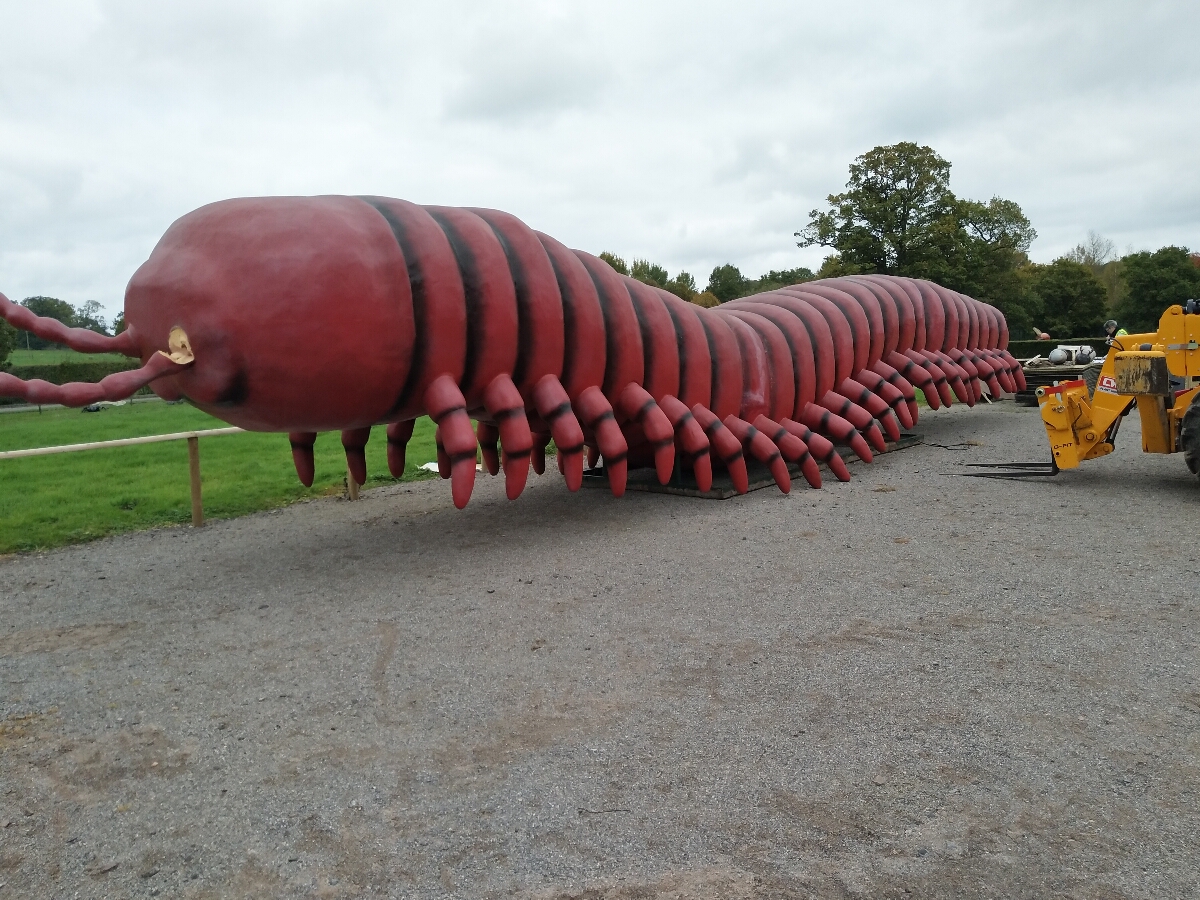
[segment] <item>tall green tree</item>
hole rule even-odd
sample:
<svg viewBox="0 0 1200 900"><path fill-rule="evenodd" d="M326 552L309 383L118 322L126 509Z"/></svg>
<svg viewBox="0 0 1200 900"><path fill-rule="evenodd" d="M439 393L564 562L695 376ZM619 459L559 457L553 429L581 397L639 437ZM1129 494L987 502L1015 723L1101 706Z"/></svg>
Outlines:
<svg viewBox="0 0 1200 900"><path fill-rule="evenodd" d="M686 271L681 271L664 286L666 290L687 301L692 302L698 293L694 277Z"/></svg>
<svg viewBox="0 0 1200 900"><path fill-rule="evenodd" d="M616 271L620 274L628 276L630 272L625 260L615 254L608 251L603 251L599 254L599 258L607 263Z"/></svg>
<svg viewBox="0 0 1200 900"><path fill-rule="evenodd" d="M56 298L44 296L35 296L24 299L21 304L39 316L55 319L70 327L74 327L76 323L76 310L67 302ZM45 349L55 346L50 342L28 333L24 337L24 345L29 349Z"/></svg>
<svg viewBox="0 0 1200 900"><path fill-rule="evenodd" d="M668 271L663 267L643 259L634 259L629 275L640 282L665 289L670 279Z"/></svg>
<svg viewBox="0 0 1200 900"><path fill-rule="evenodd" d="M875 148L852 162L845 192L828 196L829 210L812 210L808 226L795 234L801 247L820 245L834 250L817 273L822 277L866 273L891 274L926 278L996 305L1007 316L1012 333L1028 331L1037 299L1026 290L1018 273L1036 232L1017 204L995 196L987 203L956 198L949 187L950 163L929 147L906 142Z"/></svg>
<svg viewBox="0 0 1200 900"><path fill-rule="evenodd" d="M723 303L745 295L749 284L750 280L744 277L738 268L730 263L714 268L710 275L706 290L715 296Z"/></svg>
<svg viewBox="0 0 1200 900"><path fill-rule="evenodd" d="M1030 265L1027 270L1028 285L1039 301L1042 317L1037 324L1055 338L1092 337L1101 335L1102 324L1107 317L1107 292L1103 284L1088 266L1064 257L1045 265Z"/></svg>
<svg viewBox="0 0 1200 900"><path fill-rule="evenodd" d="M103 308L97 301L88 301L75 309L75 326L107 335L109 334L107 323L103 314Z"/></svg>
<svg viewBox="0 0 1200 900"><path fill-rule="evenodd" d="M929 267L928 277L943 285L994 305L1004 313L1012 334L1027 335L1042 312L1040 299L1028 290L1028 284L1021 276L1022 269L1029 264L1027 252L1037 233L1016 202L994 197L986 203L968 200L957 200L954 209L955 219L952 228L942 234L944 251L941 259Z"/></svg>
<svg viewBox="0 0 1200 900"><path fill-rule="evenodd" d="M828 196L829 211L812 210L808 226L796 233L801 247L819 245L835 249L844 267L862 272L906 274L921 270L938 255L941 245L938 233L952 215L955 199L949 188L950 163L928 147L904 141L894 145L877 147L856 159L849 167L850 177L844 192Z"/></svg>
<svg viewBox="0 0 1200 900"><path fill-rule="evenodd" d="M1122 276L1126 290L1116 309L1118 321L1131 332L1154 331L1163 312L1171 305L1184 303L1187 299L1200 298L1200 269L1193 265L1186 249L1170 245L1153 252L1143 252L1127 255L1122 260Z"/></svg>

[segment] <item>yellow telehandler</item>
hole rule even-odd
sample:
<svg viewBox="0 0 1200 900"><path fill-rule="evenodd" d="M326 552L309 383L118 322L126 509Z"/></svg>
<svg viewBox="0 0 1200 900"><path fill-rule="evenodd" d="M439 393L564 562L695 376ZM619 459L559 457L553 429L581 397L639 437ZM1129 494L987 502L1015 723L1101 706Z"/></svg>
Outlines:
<svg viewBox="0 0 1200 900"><path fill-rule="evenodd" d="M1077 468L1082 461L1111 454L1120 424L1136 403L1142 424L1142 451L1153 453L1182 453L1190 472L1200 475L1200 382L1200 301L1190 299L1185 306L1173 305L1162 316L1156 333L1115 336L1108 341L1110 347L1091 397L1085 380L1072 380L1035 390L1052 451L1052 462L982 466L1007 471L987 474L1004 477L1057 474L1060 470Z"/></svg>

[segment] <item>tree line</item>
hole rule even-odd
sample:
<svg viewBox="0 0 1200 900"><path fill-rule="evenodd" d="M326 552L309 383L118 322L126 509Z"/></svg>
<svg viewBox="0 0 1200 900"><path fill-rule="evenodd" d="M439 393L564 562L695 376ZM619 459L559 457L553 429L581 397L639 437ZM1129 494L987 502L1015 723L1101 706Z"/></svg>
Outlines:
<svg viewBox="0 0 1200 900"><path fill-rule="evenodd" d="M714 268L703 292L686 270L671 278L664 267L636 258L631 267L613 253L600 254L617 271L705 306L818 278L858 274L888 274L928 279L997 306L1005 315L1013 338L1032 338L1043 332L1057 338L1101 336L1103 323L1111 317L1132 332L1153 330L1166 307L1200 296L1200 257L1177 245L1117 257L1113 243L1093 233L1069 252L1047 264L1033 263L1026 254L1038 234L1017 203L996 196L986 202L957 198L949 186L951 163L926 146L906 142L875 148L852 162L845 191L827 197L828 209L811 211L809 223L795 235L799 247L823 246L831 250L817 273L801 268L771 272L757 279L746 278L732 263Z"/></svg>

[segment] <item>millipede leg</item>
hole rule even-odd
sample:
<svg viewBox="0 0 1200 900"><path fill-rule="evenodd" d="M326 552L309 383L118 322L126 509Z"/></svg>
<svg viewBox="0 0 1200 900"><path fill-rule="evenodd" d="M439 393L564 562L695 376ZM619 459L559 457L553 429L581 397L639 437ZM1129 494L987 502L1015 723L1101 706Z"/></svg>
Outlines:
<svg viewBox="0 0 1200 900"><path fill-rule="evenodd" d="M500 436L507 495L509 500L515 500L522 492L527 482L533 439L525 409L524 401L514 383L506 373L495 377L484 391L484 402L489 414L496 420Z"/></svg>
<svg viewBox="0 0 1200 900"><path fill-rule="evenodd" d="M390 474L395 478L400 479L404 475L407 444L411 438L415 424L415 419L406 421L390 423L387 429L387 460Z"/></svg>
<svg viewBox="0 0 1200 900"><path fill-rule="evenodd" d="M880 397L871 391L863 384L855 379L848 378L843 381L839 388L839 392L863 407L883 429L891 440L898 441L900 437L900 431L899 424L890 406Z"/></svg>
<svg viewBox="0 0 1200 900"><path fill-rule="evenodd" d="M878 375L887 383L892 385L899 391L903 398L913 424L915 426L919 417L918 405L916 401L914 385L897 370L883 361L879 361L872 367L871 371Z"/></svg>
<svg viewBox="0 0 1200 900"><path fill-rule="evenodd" d="M365 484L367 476L365 449L371 433L370 427L341 431L341 441L345 451L349 472L356 482L360 485Z"/></svg>
<svg viewBox="0 0 1200 900"><path fill-rule="evenodd" d="M834 391L829 391L818 401L818 405L842 417L853 425L862 435L875 451L881 453L886 451L886 443L883 436L870 413L844 396Z"/></svg>
<svg viewBox="0 0 1200 900"><path fill-rule="evenodd" d="M785 494L790 493L791 483L790 473L778 447L770 438L748 422L730 414L722 422L741 443L745 451L768 467L779 489Z"/></svg>
<svg viewBox="0 0 1200 900"><path fill-rule="evenodd" d="M584 435L578 419L572 410L570 399L556 375L546 375L533 388L533 399L539 415L550 426L557 450L559 468L570 491L577 491L582 484ZM593 450L589 447L589 467L594 466Z"/></svg>
<svg viewBox="0 0 1200 900"><path fill-rule="evenodd" d="M622 392L618 400L617 410L625 419L637 421L653 449L657 474L660 484L667 484L670 480L674 465L674 430L669 420L649 393L642 386L631 382Z"/></svg>
<svg viewBox="0 0 1200 900"><path fill-rule="evenodd" d="M294 464L300 481L306 487L311 487L315 476L315 467L313 447L317 436L317 432L292 432L289 436Z"/></svg>
<svg viewBox="0 0 1200 900"><path fill-rule="evenodd" d="M627 480L628 444L616 421L611 405L600 389L593 386L584 390L574 402L574 408L580 420L593 432L600 452L603 456L611 491L616 498L624 495ZM592 453L589 447L589 461Z"/></svg>
<svg viewBox="0 0 1200 900"><path fill-rule="evenodd" d="M694 415L679 399L671 395L666 395L659 400L659 405L674 429L677 448L680 454L681 466L690 464L699 490L706 491L710 490L712 485L712 470L710 454L711 444Z"/></svg>
<svg viewBox="0 0 1200 900"><path fill-rule="evenodd" d="M888 357L884 365L891 367L917 389L922 391L930 408L937 411L942 405L940 392L931 373L917 362L897 352L893 351Z"/></svg>
<svg viewBox="0 0 1200 900"><path fill-rule="evenodd" d="M914 423L902 392L895 386L872 370L864 370L856 374L855 380L888 405L905 429L911 429Z"/></svg>
<svg viewBox="0 0 1200 900"><path fill-rule="evenodd" d="M442 440L441 427L435 428L435 440L436 458L439 476L443 479L450 479L452 474L450 460Z"/></svg>
<svg viewBox="0 0 1200 900"><path fill-rule="evenodd" d="M850 473L843 460L833 444L828 438L814 431L805 425L788 418L783 418L779 424L789 432L805 442L813 456L827 465L839 481L846 482L850 480Z"/></svg>
<svg viewBox="0 0 1200 900"><path fill-rule="evenodd" d="M955 363L945 354L940 351L924 350L923 354L938 365L946 375L946 379L956 398L970 407L974 405L974 392L965 384L969 379L964 370Z"/></svg>
<svg viewBox="0 0 1200 900"><path fill-rule="evenodd" d="M869 463L873 460L873 455L869 446L861 434L857 431L852 423L823 407L809 402L801 412L800 422L816 432L824 434L841 443L848 445L862 461Z"/></svg>
<svg viewBox="0 0 1200 900"><path fill-rule="evenodd" d="M989 352L986 357L987 362L1004 391L1011 393L1016 393L1016 385L1006 363L994 352Z"/></svg>
<svg viewBox="0 0 1200 900"><path fill-rule="evenodd" d="M692 406L692 413L710 441L711 451L725 466L736 491L743 494L749 491L748 476L741 441L720 421L712 411L700 404Z"/></svg>
<svg viewBox="0 0 1200 900"><path fill-rule="evenodd" d="M448 375L441 375L431 383L424 394L424 405L430 416L437 424L437 434L439 469L450 476L452 483L452 493L455 506L460 509L467 505L474 486L476 466L476 440L466 409L466 401L453 378Z"/></svg>
<svg viewBox="0 0 1200 900"><path fill-rule="evenodd" d="M497 445L499 437L499 429L494 425L482 421L477 423L476 434L482 457L484 467L492 477L497 475L500 469L499 455Z"/></svg>
<svg viewBox="0 0 1200 900"><path fill-rule="evenodd" d="M535 473L541 476L545 471L546 455L545 451L551 439L551 435L544 432L533 432L533 444L531 456L531 465Z"/></svg>
<svg viewBox="0 0 1200 900"><path fill-rule="evenodd" d="M817 463L804 441L784 428L781 424L760 414L753 423L754 427L773 442L786 462L798 465L805 480L814 488L821 488L822 482Z"/></svg>
<svg viewBox="0 0 1200 900"><path fill-rule="evenodd" d="M901 368L902 372L925 391L927 400L933 409L939 408L930 397L931 391L927 388L931 386L941 404L948 407L952 405L953 394L946 380L946 374L927 357L913 350L907 350L902 355L896 354L902 359L906 358L914 365L910 375ZM929 378L929 385L922 384L918 379L918 374L922 370Z"/></svg>

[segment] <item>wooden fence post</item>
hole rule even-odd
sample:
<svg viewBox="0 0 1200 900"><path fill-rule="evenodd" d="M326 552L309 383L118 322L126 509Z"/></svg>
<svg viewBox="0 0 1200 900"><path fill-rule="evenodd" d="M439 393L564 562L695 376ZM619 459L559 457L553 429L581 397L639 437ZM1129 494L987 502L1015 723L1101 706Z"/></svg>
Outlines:
<svg viewBox="0 0 1200 900"><path fill-rule="evenodd" d="M192 519L192 527L199 527L204 524L202 500L199 447L198 436L191 436L187 438L189 462L191 495Z"/></svg>

